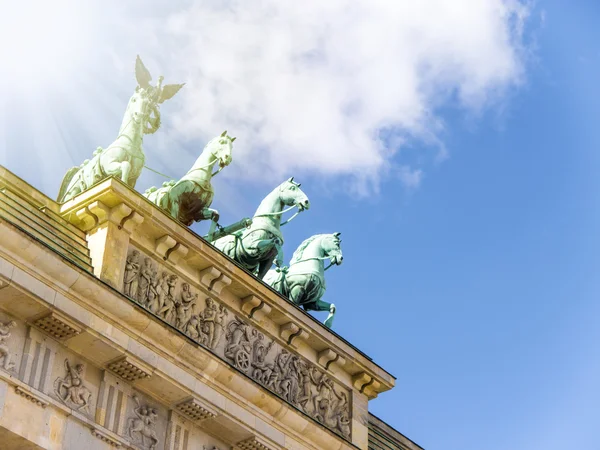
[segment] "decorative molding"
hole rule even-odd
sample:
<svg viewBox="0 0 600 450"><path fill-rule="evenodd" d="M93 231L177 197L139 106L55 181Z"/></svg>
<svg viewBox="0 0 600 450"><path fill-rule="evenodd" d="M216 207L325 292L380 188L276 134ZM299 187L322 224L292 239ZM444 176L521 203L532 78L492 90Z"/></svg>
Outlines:
<svg viewBox="0 0 600 450"><path fill-rule="evenodd" d="M155 240L155 251L164 261L168 261L173 264L177 264L178 261L186 256L189 251L189 248L178 242L170 235L165 235Z"/></svg>
<svg viewBox="0 0 600 450"><path fill-rule="evenodd" d="M121 203L111 208L100 201L94 201L85 207L78 210L75 214L80 221L82 230L88 232L108 221L118 225L119 229L123 229L130 233L139 225L143 222L144 217L125 204Z"/></svg>
<svg viewBox="0 0 600 450"><path fill-rule="evenodd" d="M213 408L206 403L194 397L191 397L176 405L175 408L185 416L190 419L196 422L216 417L218 415L217 410Z"/></svg>
<svg viewBox="0 0 600 450"><path fill-rule="evenodd" d="M132 233L134 229L138 226L144 221L144 217L140 214L134 211L133 211L121 220L119 224L119 228L124 230L129 233Z"/></svg>
<svg viewBox="0 0 600 450"><path fill-rule="evenodd" d="M118 224L122 229L124 224L129 221L128 219L131 215L133 213L133 209L125 204L121 203L111 208L108 212L108 217L104 220L108 220L113 223Z"/></svg>
<svg viewBox="0 0 600 450"><path fill-rule="evenodd" d="M167 252L172 249L177 245L177 241L173 237L169 235L165 235L155 240L155 253L160 256L163 260L167 260Z"/></svg>
<svg viewBox="0 0 600 450"><path fill-rule="evenodd" d="M223 289L231 284L232 280L215 267L211 266L205 269L204 269L199 272L199 278L200 282L207 290L211 291L217 295L219 295Z"/></svg>
<svg viewBox="0 0 600 450"><path fill-rule="evenodd" d="M365 394L370 400L376 398L379 392L380 383L368 374L365 372L361 372L353 376L353 385L361 394Z"/></svg>
<svg viewBox="0 0 600 450"><path fill-rule="evenodd" d="M119 441L112 437L107 433L95 427L91 427L91 434L106 443L112 447L118 448L122 447L122 445Z"/></svg>
<svg viewBox="0 0 600 450"><path fill-rule="evenodd" d="M123 355L112 361L107 364L106 368L120 377L130 382L134 382L138 380L148 378L153 374L149 367L135 359L127 355Z"/></svg>
<svg viewBox="0 0 600 450"><path fill-rule="evenodd" d="M199 271L199 281L204 287L209 288L213 280L219 277L221 273L215 266L211 266L207 268Z"/></svg>
<svg viewBox="0 0 600 450"><path fill-rule="evenodd" d="M241 450L275 450L274 447L269 446L266 441L261 439L256 436L255 435L236 444L235 448Z"/></svg>
<svg viewBox="0 0 600 450"><path fill-rule="evenodd" d="M344 366L346 360L333 350L329 348L318 353L317 358L318 356L318 363L322 366L327 370L329 369L330 365L334 363L340 366Z"/></svg>
<svg viewBox="0 0 600 450"><path fill-rule="evenodd" d="M365 372L361 372L357 374L355 374L352 378L353 386L360 392L362 392L364 386L366 386L373 380L371 376Z"/></svg>
<svg viewBox="0 0 600 450"><path fill-rule="evenodd" d="M296 338L304 339L308 338L308 334L305 330L301 328L296 324L292 322L288 322L280 326L280 337L289 345L296 347L295 342Z"/></svg>
<svg viewBox="0 0 600 450"><path fill-rule="evenodd" d="M208 289L213 292L217 295L219 295L224 288L230 285L232 281L231 278L230 278L223 274L221 274L218 278L212 281Z"/></svg>
<svg viewBox="0 0 600 450"><path fill-rule="evenodd" d="M82 329L72 321L61 314L54 311L53 312L34 320L32 324L52 337L59 341L63 341L71 338L81 333Z"/></svg>
<svg viewBox="0 0 600 450"><path fill-rule="evenodd" d="M261 299L254 295L250 295L241 299L242 304L241 308L244 313L250 318L259 318L259 313L265 316L271 312L272 308L268 305Z"/></svg>
<svg viewBox="0 0 600 450"><path fill-rule="evenodd" d="M15 385L15 392L19 395L45 409L49 404L49 402L41 397L41 396L36 394L32 391L24 388L18 385Z"/></svg>
<svg viewBox="0 0 600 450"><path fill-rule="evenodd" d="M100 201L97 201L76 211L75 215L80 222L80 229L87 232L97 227L108 216L109 208Z"/></svg>
<svg viewBox="0 0 600 450"><path fill-rule="evenodd" d="M176 264L188 254L189 248L178 242L173 248L168 251L166 257L169 262Z"/></svg>

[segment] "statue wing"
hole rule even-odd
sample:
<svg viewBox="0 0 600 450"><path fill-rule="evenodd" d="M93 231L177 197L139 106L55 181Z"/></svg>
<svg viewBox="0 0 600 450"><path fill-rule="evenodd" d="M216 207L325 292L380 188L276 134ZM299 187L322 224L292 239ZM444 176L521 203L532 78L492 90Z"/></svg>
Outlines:
<svg viewBox="0 0 600 450"><path fill-rule="evenodd" d="M57 199L58 202L62 202L67 192L70 183L74 176L76 175L80 168L75 166L68 170L64 177L60 187Z"/></svg>
<svg viewBox="0 0 600 450"><path fill-rule="evenodd" d="M151 84L149 84L152 78L150 73L143 63L139 55L136 58L136 62L135 69L136 79L138 83L141 88L146 88Z"/></svg>
<svg viewBox="0 0 600 450"><path fill-rule="evenodd" d="M162 89L162 91L158 102L161 103L172 98L185 84L185 83L181 84L173 84L165 85Z"/></svg>

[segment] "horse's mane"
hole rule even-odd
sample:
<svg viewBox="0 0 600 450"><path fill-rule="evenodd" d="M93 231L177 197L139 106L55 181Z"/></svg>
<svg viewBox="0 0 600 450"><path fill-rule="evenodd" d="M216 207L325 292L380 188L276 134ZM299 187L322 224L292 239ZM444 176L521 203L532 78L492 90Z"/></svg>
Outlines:
<svg viewBox="0 0 600 450"><path fill-rule="evenodd" d="M314 235L308 238L304 241L299 246L294 253L290 262L290 265L298 262L301 260L303 253L304 250L315 240L322 237L329 236L329 234L317 234L319 235Z"/></svg>

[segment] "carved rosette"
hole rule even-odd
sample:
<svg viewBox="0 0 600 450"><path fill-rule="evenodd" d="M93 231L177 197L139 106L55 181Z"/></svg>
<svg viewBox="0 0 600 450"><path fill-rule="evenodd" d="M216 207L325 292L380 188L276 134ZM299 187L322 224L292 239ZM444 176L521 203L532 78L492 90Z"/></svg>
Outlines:
<svg viewBox="0 0 600 450"><path fill-rule="evenodd" d="M201 296L197 289L137 249L130 247L121 292L198 343L207 348L264 387L317 421L345 438L350 439L350 417L349 392L340 386L330 377L311 363L268 337L211 297ZM206 281L213 292L219 292L221 288L216 286L224 278L215 268L208 268L201 275L201 281ZM198 413L192 401L179 409L188 416L202 418L203 412ZM296 329L292 337L300 334Z"/></svg>

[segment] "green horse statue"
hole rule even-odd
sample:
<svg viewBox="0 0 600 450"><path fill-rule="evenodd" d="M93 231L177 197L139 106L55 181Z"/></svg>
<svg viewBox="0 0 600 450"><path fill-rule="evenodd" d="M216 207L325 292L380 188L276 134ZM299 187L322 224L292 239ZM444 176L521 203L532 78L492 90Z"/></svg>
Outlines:
<svg viewBox="0 0 600 450"><path fill-rule="evenodd" d="M178 181L165 182L161 188L153 187L145 191L144 196L187 226L191 226L193 222L210 219L216 222L219 218L219 213L215 210L210 208L214 197L214 192L211 182L212 177L232 162L232 145L236 138L230 138L225 130L221 135L211 140L206 146L190 170ZM219 167L217 171L213 173L213 167L218 163Z"/></svg>
<svg viewBox="0 0 600 450"><path fill-rule="evenodd" d="M95 151L91 160L87 160L80 166L71 168L64 177L58 195L58 201L63 202L67 201L99 182L112 176L116 177L133 188L141 173L145 163L145 155L142 148L143 136L157 131L160 126L160 118L159 105L174 96L184 84L177 84L162 86L163 76L159 77L156 87L151 85L151 75L138 56L136 60L135 72L138 85L128 104L117 138L110 146L105 149L99 148Z"/></svg>
<svg viewBox="0 0 600 450"><path fill-rule="evenodd" d="M302 307L306 310L321 311L330 311L324 323L327 327L331 328L336 310L335 305L321 300L326 288L324 273L330 266L342 264L343 258L341 247L340 233L324 234L315 235L305 240L294 253L289 268L270 270L265 277L264 281L295 304ZM324 262L327 258L332 263L325 269Z"/></svg>
<svg viewBox="0 0 600 450"><path fill-rule="evenodd" d="M299 212L310 208L309 199L300 188L300 184L294 182L292 177L273 190L261 203L256 211L251 224L247 229L218 239L212 243L217 248L237 262L260 279L264 277L274 262L279 266L283 264L282 247L284 241L280 229L282 216L284 212L297 207ZM291 207L284 211L285 206Z"/></svg>

